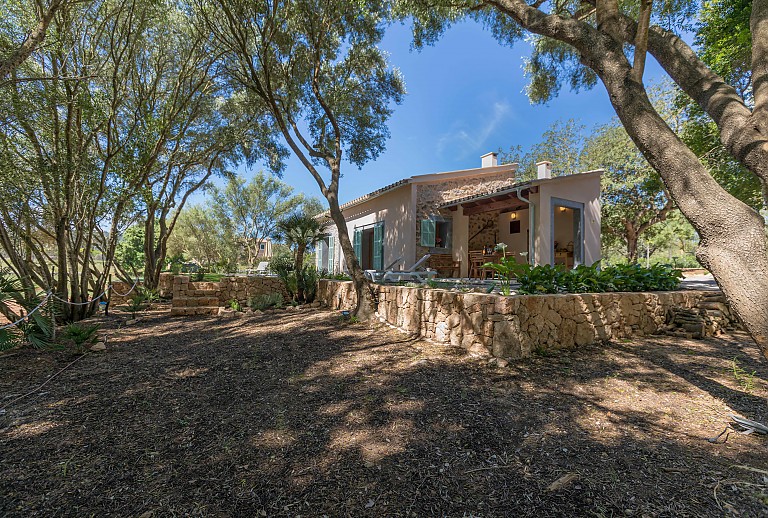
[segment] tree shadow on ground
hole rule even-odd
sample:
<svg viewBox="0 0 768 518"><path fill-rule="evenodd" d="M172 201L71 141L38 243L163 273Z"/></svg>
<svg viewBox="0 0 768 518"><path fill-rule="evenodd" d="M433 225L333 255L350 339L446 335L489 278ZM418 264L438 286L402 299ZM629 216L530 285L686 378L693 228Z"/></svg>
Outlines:
<svg viewBox="0 0 768 518"><path fill-rule="evenodd" d="M764 412L766 390L761 380L751 394L742 393L721 367L738 352L737 340L680 343L646 340L537 357L498 370L459 351L407 338L391 330L342 324L333 313L295 312L244 320L149 318L138 327L115 332L107 354L89 356L65 371L35 400L22 402L0 418L0 512L4 515L60 515L109 514L142 516L191 515L264 516L434 516L714 515L732 511L754 516L765 512L765 488L758 473L731 467L738 464L766 470L765 440L735 435L724 445L705 441L721 430L731 409L751 416ZM55 370L51 364L31 379L36 352L0 360L12 383L34 387L41 375ZM765 375L764 367L744 360L744 366ZM569 481L558 489L549 486L570 473ZM72 358L59 358L60 367Z"/></svg>

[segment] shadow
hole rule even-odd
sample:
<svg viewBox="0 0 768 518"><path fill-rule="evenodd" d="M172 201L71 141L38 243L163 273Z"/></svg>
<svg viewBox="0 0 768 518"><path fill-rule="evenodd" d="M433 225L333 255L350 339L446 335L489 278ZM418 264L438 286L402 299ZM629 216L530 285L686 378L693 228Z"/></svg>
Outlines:
<svg viewBox="0 0 768 518"><path fill-rule="evenodd" d="M742 349L739 338L680 344L652 339L534 357L500 370L459 350L408 338L390 329L343 324L333 312L286 311L255 318L198 320L152 315L135 327L113 330L106 354L90 355L60 374L35 400L19 402L0 418L0 514L7 516L47 515L210 516L438 516L723 515L731 508L754 517L764 512L765 485L756 473L734 469L733 464L768 469L764 440L734 434L724 446L705 441L723 430L730 409L754 416L765 411L766 384L758 379L752 393L742 393L720 366L737 355L745 369L759 368ZM28 392L72 358L28 352L1 360L3 394ZM569 473L575 477L560 488L550 486Z"/></svg>

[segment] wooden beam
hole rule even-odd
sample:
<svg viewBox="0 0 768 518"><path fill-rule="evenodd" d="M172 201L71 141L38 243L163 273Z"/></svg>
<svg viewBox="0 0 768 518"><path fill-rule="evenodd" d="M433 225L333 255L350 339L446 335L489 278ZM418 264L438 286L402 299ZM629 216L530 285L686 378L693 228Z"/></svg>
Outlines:
<svg viewBox="0 0 768 518"><path fill-rule="evenodd" d="M505 209L510 210L521 210L527 208L527 204L522 204L517 198L505 200L495 201L469 208L465 208L464 215L471 215Z"/></svg>

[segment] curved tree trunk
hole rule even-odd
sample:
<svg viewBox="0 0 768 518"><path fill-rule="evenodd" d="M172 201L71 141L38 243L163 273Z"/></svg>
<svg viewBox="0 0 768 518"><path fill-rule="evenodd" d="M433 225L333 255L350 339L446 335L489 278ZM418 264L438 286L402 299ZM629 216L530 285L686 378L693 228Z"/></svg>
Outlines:
<svg viewBox="0 0 768 518"><path fill-rule="evenodd" d="M297 302L301 303L305 301L305 292L303 282L300 278L303 267L304 257L305 251L305 247L303 243L298 243L297 248L294 266L294 270L297 277Z"/></svg>
<svg viewBox="0 0 768 518"><path fill-rule="evenodd" d="M611 101L627 132L649 162L660 175L674 201L699 234L700 240L696 255L700 262L711 271L735 312L761 349L763 356L768 360L768 237L762 217L751 208L725 191L713 178L691 150L680 140L653 108L641 84L629 79L627 70L617 73L615 69L597 66L597 70L608 90Z"/></svg>
<svg viewBox="0 0 768 518"><path fill-rule="evenodd" d="M751 208L725 191L713 178L691 150L677 136L653 108L641 80L636 77L624 51L624 42L633 42L637 27L636 22L628 23L611 0L596 3L598 24L595 28L577 19L548 14L522 0L488 0L490 4L529 31L569 44L577 50L583 64L597 73L607 90L611 103L630 137L662 179L672 199L701 236L696 258L712 272L734 311L755 340L764 357L768 360L768 239L763 218ZM679 39L653 27L648 36L648 48L674 80L711 115L721 129L722 140L731 154L762 179L768 178L766 139L759 124L746 124L758 110L750 111L734 91L711 72ZM768 46L758 34L768 33L768 24L760 25L766 31L758 31L751 25L754 40L760 42L758 56L768 56ZM761 16L757 15L753 7L751 22L768 20L768 0L761 0ZM764 58L758 68L762 78L768 78ZM768 101L768 79L761 86ZM768 109L768 102L761 108Z"/></svg>
<svg viewBox="0 0 768 518"><path fill-rule="evenodd" d="M329 210L331 217L335 224L338 232L338 239L345 258L347 268L354 284L357 300L354 314L361 320L368 321L374 316L375 308L373 299L372 288L364 273L354 252L354 248L347 231L346 221L340 209L337 196L333 193L329 192L326 197L329 202Z"/></svg>

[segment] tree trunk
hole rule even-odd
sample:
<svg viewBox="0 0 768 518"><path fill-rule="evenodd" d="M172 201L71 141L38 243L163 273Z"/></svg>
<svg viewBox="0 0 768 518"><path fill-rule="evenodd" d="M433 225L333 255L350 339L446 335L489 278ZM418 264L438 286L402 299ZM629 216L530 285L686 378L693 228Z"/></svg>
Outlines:
<svg viewBox="0 0 768 518"><path fill-rule="evenodd" d="M329 209L331 217L335 224L338 232L338 240L345 258L348 271L353 281L357 298L357 303L354 312L355 316L364 321L368 321L374 316L375 310L371 285L367 279L354 252L354 247L349 237L345 219L339 207L338 198L336 193L329 192L326 196L329 203Z"/></svg>
<svg viewBox="0 0 768 518"><path fill-rule="evenodd" d="M297 244L297 248L294 266L295 274L297 277L297 295L296 293L297 302L301 303L305 301L305 293L303 281L301 277L303 268L303 264L305 251L305 246L301 243Z"/></svg>
<svg viewBox="0 0 768 518"><path fill-rule="evenodd" d="M764 357L768 360L768 237L762 217L747 205L727 193L713 178L691 150L680 140L653 108L643 87L629 78L629 74L616 74L616 69L597 67L615 110L628 133L653 168L658 171L676 204L698 232L701 238L696 253L697 258L714 276L736 314L757 343Z"/></svg>
<svg viewBox="0 0 768 518"><path fill-rule="evenodd" d="M625 236L627 244L627 260L629 264L633 264L637 262L638 256L638 243L639 237L638 233L634 229L634 225L628 222L625 222L626 234Z"/></svg>

